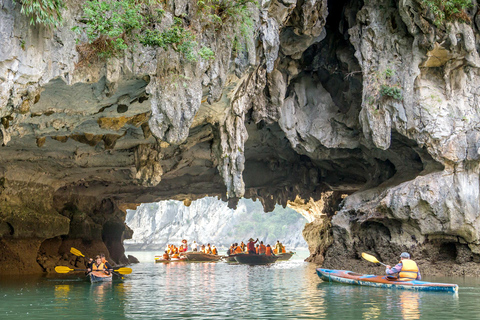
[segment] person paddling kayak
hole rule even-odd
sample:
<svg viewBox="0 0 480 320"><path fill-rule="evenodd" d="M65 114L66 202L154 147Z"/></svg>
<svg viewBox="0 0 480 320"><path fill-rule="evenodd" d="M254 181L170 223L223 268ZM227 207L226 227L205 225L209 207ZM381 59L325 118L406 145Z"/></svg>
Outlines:
<svg viewBox="0 0 480 320"><path fill-rule="evenodd" d="M398 274L398 280L402 281L421 280L421 275L418 267L415 261L410 259L410 254L406 252L402 252L400 256L401 260L396 266L392 267L388 265L386 267L386 275L393 275Z"/></svg>

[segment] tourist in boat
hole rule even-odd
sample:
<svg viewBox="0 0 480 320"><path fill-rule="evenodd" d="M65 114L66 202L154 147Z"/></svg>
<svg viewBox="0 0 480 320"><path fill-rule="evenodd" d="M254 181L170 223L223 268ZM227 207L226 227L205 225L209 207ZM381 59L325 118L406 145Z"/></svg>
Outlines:
<svg viewBox="0 0 480 320"><path fill-rule="evenodd" d="M258 254L263 255L265 255L266 251L266 247L263 243L263 241L261 241L259 246L258 253Z"/></svg>
<svg viewBox="0 0 480 320"><path fill-rule="evenodd" d="M184 252L187 252L188 248L188 243L186 239L183 239L182 241Z"/></svg>
<svg viewBox="0 0 480 320"><path fill-rule="evenodd" d="M242 241L240 245L240 246L242 250L243 253L245 251L245 247L246 247L243 241Z"/></svg>
<svg viewBox="0 0 480 320"><path fill-rule="evenodd" d="M406 252L402 252L400 256L401 260L397 265L392 268L391 266L387 265L386 270L386 275L397 275L397 280L404 281L421 280L421 275L418 266L415 261L410 259L410 254Z"/></svg>
<svg viewBox="0 0 480 320"><path fill-rule="evenodd" d="M212 254L217 255L218 255L218 252L215 245L213 245L212 248Z"/></svg>
<svg viewBox="0 0 480 320"><path fill-rule="evenodd" d="M165 251L162 257L164 261L165 260L170 260L170 257L167 251Z"/></svg>
<svg viewBox="0 0 480 320"><path fill-rule="evenodd" d="M265 249L265 255L267 256L271 256L273 255L274 257L275 253L274 255L272 248L268 243Z"/></svg>
<svg viewBox="0 0 480 320"><path fill-rule="evenodd" d="M275 252L278 254L283 253L285 250L283 246L280 242L281 241L277 240L277 244L276 242L274 253Z"/></svg>
<svg viewBox="0 0 480 320"><path fill-rule="evenodd" d="M259 242L258 241L258 237L257 240L255 240L252 238L251 238L247 241L249 241L247 245L247 250L249 254L256 254L255 243Z"/></svg>
<svg viewBox="0 0 480 320"><path fill-rule="evenodd" d="M197 245L196 241L193 241L192 246L192 250L193 252L197 252L198 248L198 243Z"/></svg>
<svg viewBox="0 0 480 320"><path fill-rule="evenodd" d="M259 244L257 244L255 248L256 252L256 254L259 254Z"/></svg>
<svg viewBox="0 0 480 320"><path fill-rule="evenodd" d="M184 248L183 245L184 244L180 245L178 252L179 250L179 253L183 253L184 252Z"/></svg>
<svg viewBox="0 0 480 320"><path fill-rule="evenodd" d="M100 255L102 263L104 263L104 265L105 265L107 269L113 269L113 268L108 262L106 259L105 255L106 254L102 253Z"/></svg>
<svg viewBox="0 0 480 320"><path fill-rule="evenodd" d="M205 245L202 244L201 247L200 251L203 253L205 253Z"/></svg>
<svg viewBox="0 0 480 320"><path fill-rule="evenodd" d="M205 253L210 254L212 254L212 251L210 243L208 243L206 248L205 249Z"/></svg>
<svg viewBox="0 0 480 320"><path fill-rule="evenodd" d="M234 253L237 254L239 254L243 252L242 248L240 248L242 247L237 244L239 243L235 243L235 249Z"/></svg>
<svg viewBox="0 0 480 320"><path fill-rule="evenodd" d="M97 271L103 271L106 275L110 274L110 272L106 267L104 263L102 263L102 260L99 254L95 257L95 261L92 264L91 268L88 269L88 272Z"/></svg>

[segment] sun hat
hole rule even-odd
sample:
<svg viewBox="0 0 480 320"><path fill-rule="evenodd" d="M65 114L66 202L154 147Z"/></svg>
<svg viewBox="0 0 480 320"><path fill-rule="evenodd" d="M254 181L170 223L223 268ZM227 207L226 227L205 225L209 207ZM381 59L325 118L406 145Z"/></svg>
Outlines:
<svg viewBox="0 0 480 320"><path fill-rule="evenodd" d="M403 258L411 259L410 258L410 254L406 252L402 252L404 253L401 253L400 257Z"/></svg>

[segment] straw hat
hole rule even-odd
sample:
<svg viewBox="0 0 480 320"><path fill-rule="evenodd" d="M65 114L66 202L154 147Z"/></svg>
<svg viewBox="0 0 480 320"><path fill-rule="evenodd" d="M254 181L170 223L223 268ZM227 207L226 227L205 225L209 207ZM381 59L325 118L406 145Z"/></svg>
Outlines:
<svg viewBox="0 0 480 320"><path fill-rule="evenodd" d="M251 238L247 241L251 242L256 241L252 238Z"/></svg>

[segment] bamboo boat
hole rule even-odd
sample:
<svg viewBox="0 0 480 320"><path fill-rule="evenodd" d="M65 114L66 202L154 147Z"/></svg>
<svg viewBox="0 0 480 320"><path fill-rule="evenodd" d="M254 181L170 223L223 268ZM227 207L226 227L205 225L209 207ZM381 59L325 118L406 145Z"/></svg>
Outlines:
<svg viewBox="0 0 480 320"><path fill-rule="evenodd" d="M278 259L278 261L286 261L290 259L290 258L296 253L291 251L289 252L278 254L277 253Z"/></svg>
<svg viewBox="0 0 480 320"><path fill-rule="evenodd" d="M219 255L209 254L201 252L184 252L183 254L189 262L190 261L206 262L211 261L217 261L219 260L223 257Z"/></svg>
<svg viewBox="0 0 480 320"><path fill-rule="evenodd" d="M164 259L161 257L157 257L156 255L155 259L155 263L164 263L179 262L186 261L187 259L186 257L176 258Z"/></svg>
<svg viewBox="0 0 480 320"><path fill-rule="evenodd" d="M239 263L243 264L256 265L262 265L274 263L279 258L276 256L272 256L253 254L238 254L240 255L235 255L235 260Z"/></svg>
<svg viewBox="0 0 480 320"><path fill-rule="evenodd" d="M391 280L386 276L360 274L345 270L334 270L318 268L316 270L319 277L325 281L368 286L384 288L389 288L419 291L435 291L452 292L454 293L458 291L458 285L454 284L436 283L416 280L406 281L396 281L395 279Z"/></svg>

